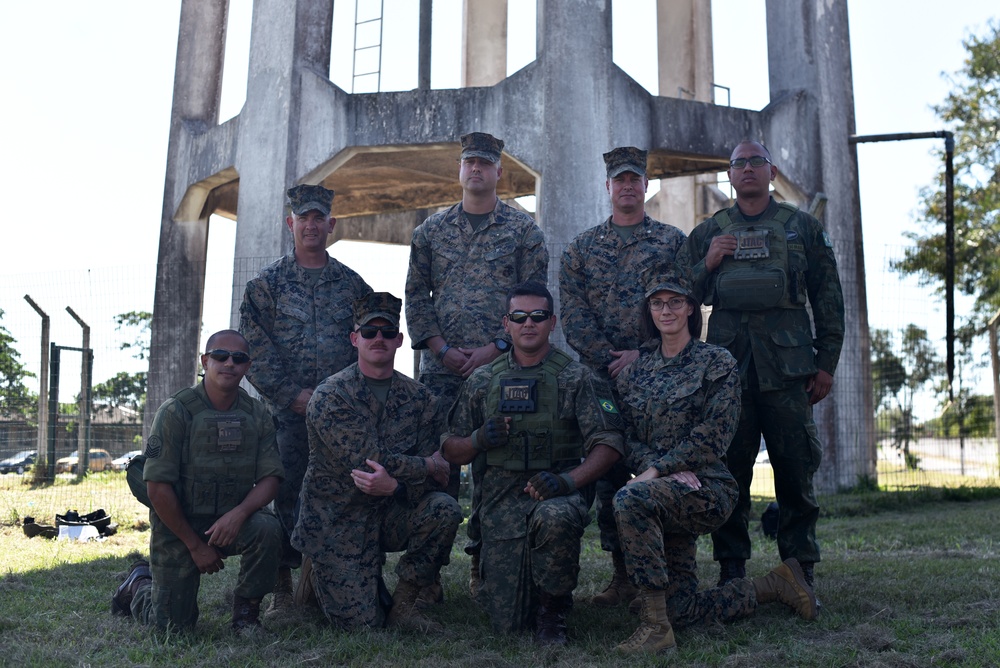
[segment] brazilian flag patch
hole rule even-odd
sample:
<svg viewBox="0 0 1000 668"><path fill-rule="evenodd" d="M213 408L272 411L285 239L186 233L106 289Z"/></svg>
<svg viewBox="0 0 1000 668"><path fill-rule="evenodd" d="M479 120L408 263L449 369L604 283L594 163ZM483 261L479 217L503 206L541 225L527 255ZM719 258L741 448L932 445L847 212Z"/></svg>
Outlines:
<svg viewBox="0 0 1000 668"><path fill-rule="evenodd" d="M598 402L602 410L605 414L606 424L612 428L620 431L625 429L625 425L623 417L620 413L616 405L612 399L598 398Z"/></svg>
<svg viewBox="0 0 1000 668"><path fill-rule="evenodd" d="M824 244L829 248L833 248L833 244L832 241L826 231L823 232L823 236Z"/></svg>

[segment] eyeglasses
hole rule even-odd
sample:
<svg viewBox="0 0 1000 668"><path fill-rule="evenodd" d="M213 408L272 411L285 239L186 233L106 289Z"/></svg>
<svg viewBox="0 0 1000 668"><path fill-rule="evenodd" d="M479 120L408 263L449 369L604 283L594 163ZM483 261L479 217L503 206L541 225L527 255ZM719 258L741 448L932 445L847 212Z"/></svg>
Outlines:
<svg viewBox="0 0 1000 668"><path fill-rule="evenodd" d="M249 363L251 359L248 353L240 351L231 351L223 349L214 349L204 353L212 359L221 363L225 363L231 356L235 365L240 365Z"/></svg>
<svg viewBox="0 0 1000 668"><path fill-rule="evenodd" d="M507 314L508 319L513 322L518 324L522 324L529 318L536 323L541 323L551 318L552 316L552 312L547 310L535 310L529 313L522 310L517 310Z"/></svg>
<svg viewBox="0 0 1000 668"><path fill-rule="evenodd" d="M757 168L770 163L770 160L763 156L753 156L748 158L737 158L730 161L730 167L734 169L743 169L749 161L751 167Z"/></svg>
<svg viewBox="0 0 1000 668"><path fill-rule="evenodd" d="M361 325L358 330L364 339L374 339L380 331L382 333L383 339L393 339L397 337L399 333L399 329L398 326L387 325L383 326L367 325Z"/></svg>
<svg viewBox="0 0 1000 668"><path fill-rule="evenodd" d="M687 303L686 299L682 297L675 297L668 300L654 299L649 302L649 306L652 311L662 311L665 307L672 311L677 311L684 307Z"/></svg>

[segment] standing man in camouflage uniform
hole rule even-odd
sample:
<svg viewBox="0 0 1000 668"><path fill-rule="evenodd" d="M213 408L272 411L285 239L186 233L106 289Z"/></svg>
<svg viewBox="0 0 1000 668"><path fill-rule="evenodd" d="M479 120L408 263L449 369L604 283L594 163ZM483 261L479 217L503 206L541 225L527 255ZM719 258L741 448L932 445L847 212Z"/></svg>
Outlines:
<svg viewBox="0 0 1000 668"><path fill-rule="evenodd" d="M844 302L831 240L815 218L789 204L776 202L769 192L769 184L778 174L767 149L757 141L742 141L732 152L728 176L737 196L735 205L700 224L690 235L685 251L690 254L696 292L712 307L707 342L725 346L737 360L742 387L742 410L739 426L727 453L728 465L739 485L740 499L728 522L713 534L714 558L720 562L720 583L745 576L745 561L752 555L748 529L753 468L763 435L774 474L775 491L780 510L777 542L781 559L797 558L811 586L814 582L814 563L821 559L815 532L819 509L813 488L813 477L820 464L821 448L811 406L828 396L844 339ZM805 304L810 304L815 331Z"/></svg>
<svg viewBox="0 0 1000 668"><path fill-rule="evenodd" d="M234 594L232 626L237 632L260 627L258 618L260 599L274 587L281 549L281 528L275 516L263 508L275 498L283 472L275 441L274 425L267 409L238 386L251 363L245 338L235 330L224 330L211 335L200 361L206 373L202 382L175 394L158 408L146 446L142 475L147 487L136 495L151 508L150 562L138 561L112 597L112 612L164 629L186 630L194 627L199 615L197 600L201 574L214 574L223 569L226 557L241 555L240 570Z"/></svg>
<svg viewBox="0 0 1000 668"><path fill-rule="evenodd" d="M543 233L530 216L500 201L495 190L502 173L501 154L505 142L485 133L475 132L462 136L459 180L463 189L463 201L426 219L413 233L405 296L406 317L413 348L421 351L419 381L432 389L449 408L454 401L461 383L476 369L493 361L510 346L503 329L496 325L505 310L504 295L512 286L530 280L547 283L548 255ZM476 588L478 531L475 497L466 550L473 556L471 588ZM448 491L457 499L459 466L453 466ZM474 482L481 466L473 463Z"/></svg>
<svg viewBox="0 0 1000 668"><path fill-rule="evenodd" d="M294 239L294 251L263 269L258 276L247 283L240 311L240 329L247 338L255 365L246 377L262 396L276 421L278 446L286 474L275 503L285 536L285 547L269 614L287 609L292 605L292 568L298 568L302 556L289 545L288 538L295 525L295 511L308 458L308 439L305 423L306 408L315 387L324 379L356 361L357 353L350 343L349 334L352 330L352 305L354 300L370 293L371 289L359 275L326 253L327 239L337 220L330 215L334 192L317 185L297 185L287 191L289 214L285 221Z"/></svg>
<svg viewBox="0 0 1000 668"><path fill-rule="evenodd" d="M486 607L496 631L509 632L533 628L538 643L563 645L567 642L566 619L578 579L581 537L588 522L593 483L624 454L621 418L608 386L591 371L548 342L556 321L551 293L540 283L526 283L514 288L508 298L508 312L502 322L513 343L512 351L474 372L462 387L453 407L442 448L446 459L460 465L484 455L487 463L482 482L481 517L482 539L481 564L482 587L477 599Z"/></svg>
<svg viewBox="0 0 1000 668"><path fill-rule="evenodd" d="M399 326L400 300L388 293L373 293L354 302L355 329L348 339L358 351L358 362L323 381L312 395L307 412L310 454L301 497L301 508L291 543L307 557L303 574L325 616L339 628L397 626L426 633L443 629L417 609L416 601L421 588L431 585L448 559L462 514L456 500L440 490L448 481L448 464L437 449L444 417L437 399L429 389L393 370L395 354L403 339ZM404 550L395 569L399 579L388 616L378 603L383 553Z"/></svg>
<svg viewBox="0 0 1000 668"><path fill-rule="evenodd" d="M560 271L561 316L566 340L580 356L580 360L608 382L613 381L626 366L638 357L642 342L643 272L655 262L673 264L686 237L678 228L653 220L644 211L645 194L648 187L646 172L647 152L634 147L618 147L603 155L607 171L606 188L611 200L612 214L606 221L578 235L564 251ZM611 505L612 496L630 477L623 460L597 483L598 517L602 549L612 553L614 573L610 584L591 600L597 606L608 607L631 601L636 592L627 575Z"/></svg>

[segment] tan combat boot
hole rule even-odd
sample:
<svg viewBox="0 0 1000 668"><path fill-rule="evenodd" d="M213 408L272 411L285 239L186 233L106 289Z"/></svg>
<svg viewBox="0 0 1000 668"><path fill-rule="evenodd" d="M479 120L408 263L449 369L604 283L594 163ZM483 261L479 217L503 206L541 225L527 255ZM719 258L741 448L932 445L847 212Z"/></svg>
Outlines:
<svg viewBox="0 0 1000 668"><path fill-rule="evenodd" d="M475 599L482 587L482 581L480 571L480 556L479 552L473 552L470 556L470 572L469 589L471 597Z"/></svg>
<svg viewBox="0 0 1000 668"><path fill-rule="evenodd" d="M293 600L294 606L301 608L319 608L319 604L314 589L311 575L312 569L312 558L304 556L300 570L300 575L299 580L293 595Z"/></svg>
<svg viewBox="0 0 1000 668"><path fill-rule="evenodd" d="M400 580L393 595L392 602L392 607L386 621L386 626L424 633L438 633L444 630L441 624L425 616L416 604L417 599L422 588L415 583L404 580Z"/></svg>
<svg viewBox="0 0 1000 668"><path fill-rule="evenodd" d="M434 582L421 590L416 603L421 609L427 608L444 602L444 592L439 572Z"/></svg>
<svg viewBox="0 0 1000 668"><path fill-rule="evenodd" d="M793 558L789 558L765 576L753 579L758 604L778 601L792 608L798 615L807 620L813 620L817 618L818 612L817 600L813 591L807 583L799 562Z"/></svg>
<svg viewBox="0 0 1000 668"><path fill-rule="evenodd" d="M628 604L635 598L638 590L631 582L627 574L622 551L612 551L614 570L612 580L602 592L594 596L591 601L593 605L600 607L613 607L623 603Z"/></svg>
<svg viewBox="0 0 1000 668"><path fill-rule="evenodd" d="M640 617L641 621L639 626L629 639L618 645L616 649L624 653L643 653L664 654L676 651L676 642L670 622L667 615L665 595L662 590L640 589L638 597L641 602Z"/></svg>
<svg viewBox="0 0 1000 668"><path fill-rule="evenodd" d="M289 612L293 609L294 605L293 591L291 569L287 567L279 567L278 572L278 578L275 586L273 590L271 603L265 614L268 617L270 617Z"/></svg>

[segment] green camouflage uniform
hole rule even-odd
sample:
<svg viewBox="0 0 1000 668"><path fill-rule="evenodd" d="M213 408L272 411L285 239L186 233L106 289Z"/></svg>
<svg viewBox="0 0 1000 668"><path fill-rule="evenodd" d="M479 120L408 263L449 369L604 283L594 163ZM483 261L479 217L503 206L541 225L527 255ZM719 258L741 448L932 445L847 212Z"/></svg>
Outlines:
<svg viewBox="0 0 1000 668"><path fill-rule="evenodd" d="M304 417L287 408L304 388L315 388L326 378L356 361L357 353L348 336L353 329L353 301L373 291L359 275L331 257L317 280L295 262L294 254L289 254L263 269L258 276L247 283L240 311L240 331L247 340L253 362L245 377L260 393L276 420L278 446L287 477L282 483L274 504L287 539L295 524L295 509L308 459L308 440ZM297 567L300 559L287 546L282 566Z"/></svg>
<svg viewBox="0 0 1000 668"><path fill-rule="evenodd" d="M194 531L201 535L220 517L244 499L257 481L269 476L283 477L283 471L276 445L273 421L264 405L250 398L241 390L241 400L229 411L217 411L212 408L203 385L199 383L193 390L206 406L197 417L210 427L192 432L193 416L176 395L162 404L155 415L145 450L144 480L172 484L177 491L183 512ZM200 574L187 548L151 509L150 564L153 585L140 587L131 602L131 613L143 623L179 629L193 628L198 618L197 595L200 583ZM234 594L250 599L258 599L271 592L275 583L281 550L281 528L276 518L265 508L248 517L233 544L218 550L227 557L241 555L240 570ZM222 479L193 469L187 463L196 457L219 462L235 474ZM240 421L240 444L220 445L217 423ZM230 499L221 507L213 506L223 497ZM252 414L239 410L243 406L251 406ZM207 515L206 498L214 511Z"/></svg>
<svg viewBox="0 0 1000 668"><path fill-rule="evenodd" d="M610 350L636 350L643 343L642 324L644 297L643 273L653 264L673 263L685 240L685 235L677 227L661 223L646 215L626 242L611 225L611 219L578 235L563 253L559 280L562 329L568 343L580 356L580 360L607 381L611 380L606 367L613 361ZM628 479L629 471L621 461L597 484L598 518L602 548L608 552L620 549L611 502L613 495Z"/></svg>
<svg viewBox="0 0 1000 668"><path fill-rule="evenodd" d="M540 591L557 596L571 595L577 584L581 536L590 520L588 509L592 491L586 489L538 502L523 491L535 471L509 471L500 466L486 466L483 478L480 516L482 532L481 572L483 585L477 600L486 607L496 631L507 632L529 629L533 625ZM603 444L623 453L622 420L611 398L610 388L582 364L571 361L558 375L558 418L575 422L580 435L580 456L584 457L595 445ZM449 435L465 437L496 413L498 406L487 406L493 375L493 364L476 370L462 386L449 418ZM506 360L510 368L518 368L510 352L498 359ZM572 464L548 470L559 473L572 469Z"/></svg>
<svg viewBox="0 0 1000 668"><path fill-rule="evenodd" d="M727 454L728 465L740 487L740 500L729 521L713 534L714 559L749 559L752 551L748 530L753 469L763 436L774 473L776 497L780 507L778 544L781 560L793 557L804 563L820 561L820 550L814 534L819 511L811 481L820 464L821 446L805 386L819 368L834 375L844 338L844 302L832 244L817 219L797 209L784 224L788 255L788 297L798 304L763 310L730 309L717 293L718 272L736 260L728 256L714 273L705 272L704 260L713 237L724 233L715 217L706 220L691 233L685 252L690 255L696 293L714 306L709 322L708 342L726 347L738 361L743 392L740 425ZM734 225L775 219L780 208L773 198L762 215L747 220L736 205L726 211ZM813 328L806 307L806 297L812 310Z"/></svg>
<svg viewBox="0 0 1000 668"><path fill-rule="evenodd" d="M664 360L657 341L644 345L642 355L616 379L621 398L621 407L629 426L627 431L628 463L639 474L654 466L661 477L624 486L614 497L614 511L621 538L626 566L633 584L641 588L665 591L668 616L674 626L727 621L751 614L757 606L753 586L749 580L734 580L722 587L698 591L696 556L697 536L709 533L724 523L736 505L738 486L725 465L725 453L738 424L740 388L735 361L726 350L693 339L677 356ZM692 471L703 485L697 491L682 483L666 479L671 473Z"/></svg>
<svg viewBox="0 0 1000 668"><path fill-rule="evenodd" d="M302 491L298 522L292 535L292 544L313 560L312 582L320 605L328 619L340 628L379 627L385 622L377 601L377 585L382 569L382 553L406 550L395 568L400 578L424 587L433 583L441 566L448 563L450 551L462 514L456 501L439 490L433 480L427 478L424 458L437 451L444 416L433 393L415 381L395 371L384 407L368 387L356 363L324 381L314 392L307 411L310 453ZM377 460L401 485L394 497L371 496L357 489L350 475L353 468L370 472L365 459Z"/></svg>

